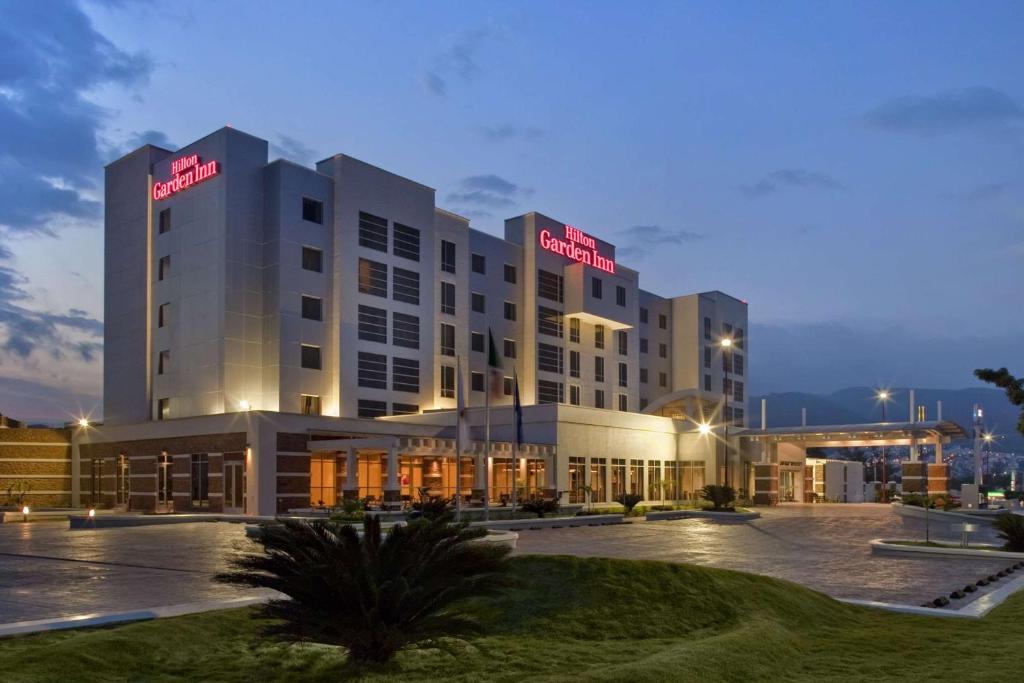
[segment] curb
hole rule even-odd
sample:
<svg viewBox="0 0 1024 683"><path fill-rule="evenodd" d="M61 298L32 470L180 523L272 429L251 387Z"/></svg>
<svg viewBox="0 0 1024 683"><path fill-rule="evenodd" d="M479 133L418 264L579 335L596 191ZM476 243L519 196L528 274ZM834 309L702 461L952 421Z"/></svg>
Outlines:
<svg viewBox="0 0 1024 683"><path fill-rule="evenodd" d="M943 547L901 545L895 542L906 539L874 539L869 542L873 552L890 553L902 553L923 554L945 556L972 557L982 559L1011 559L1020 560L1024 559L1024 553L995 550L986 550L974 548ZM999 546L986 546L994 549Z"/></svg>
<svg viewBox="0 0 1024 683"><path fill-rule="evenodd" d="M675 510L671 511L650 511L645 514L647 521L664 521L691 518L701 518L719 521L749 521L761 517L761 513L756 511L740 512L719 512L699 510Z"/></svg>

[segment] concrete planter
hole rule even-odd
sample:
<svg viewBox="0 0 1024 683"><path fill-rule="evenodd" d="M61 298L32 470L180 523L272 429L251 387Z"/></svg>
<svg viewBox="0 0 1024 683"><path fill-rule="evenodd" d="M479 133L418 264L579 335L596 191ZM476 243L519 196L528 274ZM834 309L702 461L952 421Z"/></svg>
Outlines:
<svg viewBox="0 0 1024 683"><path fill-rule="evenodd" d="M471 542L475 543L504 545L514 550L517 544L519 534L513 531L505 530L488 530L488 535ZM245 528L245 533L248 538L256 538L260 527L255 524L248 524ZM362 531L358 531L359 535L362 536ZM385 533L388 529L384 529Z"/></svg>
<svg viewBox="0 0 1024 683"><path fill-rule="evenodd" d="M759 518L761 514L755 511L731 512L720 512L700 510L673 510L671 511L648 511L645 518L649 521L662 521L693 518L700 518L726 522L733 521L738 522L747 521Z"/></svg>
<svg viewBox="0 0 1024 683"><path fill-rule="evenodd" d="M927 517L930 521L938 523L959 524L966 522L983 523L990 523L997 514L1009 511L990 511L968 512L947 511L930 509L926 511L925 508L899 503L892 503L891 507L894 513L903 517L922 519Z"/></svg>
<svg viewBox="0 0 1024 683"><path fill-rule="evenodd" d="M998 550L999 546L989 545L978 547L979 544L972 548L944 547L909 545L901 545L898 541L906 539L874 539L869 542L873 552L884 553L901 553L946 556L971 557L982 559L1001 559L1024 560L1024 553L1012 552Z"/></svg>
<svg viewBox="0 0 1024 683"><path fill-rule="evenodd" d="M527 518L512 520L479 521L470 523L475 527L483 526L493 530L553 528L554 527L577 527L610 525L623 523L624 514L602 514L585 516L561 517Z"/></svg>

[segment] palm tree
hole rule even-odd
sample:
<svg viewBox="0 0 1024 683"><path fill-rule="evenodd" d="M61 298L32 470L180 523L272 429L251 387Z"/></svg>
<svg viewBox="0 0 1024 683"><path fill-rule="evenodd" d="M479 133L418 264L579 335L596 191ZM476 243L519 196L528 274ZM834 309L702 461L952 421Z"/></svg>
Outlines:
<svg viewBox="0 0 1024 683"><path fill-rule="evenodd" d="M475 627L475 622L456 604L466 598L492 594L506 584L506 558L511 549L498 544L476 543L487 531L451 524L447 518L417 520L405 526L394 526L384 537L379 517L366 517L362 535L352 525L331 521L290 521L262 525L256 539L264 551L231 560L232 571L216 577L221 582L273 589L289 597L269 602L262 615L282 621L269 630L286 638L345 646L354 662L386 662L404 646L445 635L457 634Z"/></svg>

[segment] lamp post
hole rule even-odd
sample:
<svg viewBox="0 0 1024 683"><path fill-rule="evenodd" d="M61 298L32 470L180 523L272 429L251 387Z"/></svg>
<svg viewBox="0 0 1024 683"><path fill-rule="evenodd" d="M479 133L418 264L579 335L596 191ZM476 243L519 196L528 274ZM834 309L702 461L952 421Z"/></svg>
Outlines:
<svg viewBox="0 0 1024 683"><path fill-rule="evenodd" d="M887 502L888 496L887 462L886 457L886 447L884 439L881 448L881 475L882 481L881 502ZM887 401L891 398L889 392L885 390L879 390L876 397L881 401L882 409L882 422L885 423L887 421L886 410Z"/></svg>
<svg viewBox="0 0 1024 683"><path fill-rule="evenodd" d="M728 438L728 428L732 418L730 403L730 399L734 393L731 385L729 376L732 359L731 355L733 343L732 338L725 337L720 340L720 345L723 351L723 369L724 373L723 392L724 401L723 410L725 453L727 480L726 485L730 485L735 477L730 458L730 446Z"/></svg>

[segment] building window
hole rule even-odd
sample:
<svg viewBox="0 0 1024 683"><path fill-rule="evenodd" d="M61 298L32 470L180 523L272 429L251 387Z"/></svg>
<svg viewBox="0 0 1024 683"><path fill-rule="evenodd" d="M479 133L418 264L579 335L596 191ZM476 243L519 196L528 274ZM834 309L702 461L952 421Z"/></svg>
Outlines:
<svg viewBox="0 0 1024 683"><path fill-rule="evenodd" d="M455 315L455 284L447 282L441 282L441 297L440 308L442 314Z"/></svg>
<svg viewBox="0 0 1024 683"><path fill-rule="evenodd" d="M302 197L302 217L304 221L320 224L323 224L323 202L310 198Z"/></svg>
<svg viewBox="0 0 1024 683"><path fill-rule="evenodd" d="M358 338L362 340L387 343L387 312L383 309L363 305L359 305L358 310Z"/></svg>
<svg viewBox="0 0 1024 683"><path fill-rule="evenodd" d="M742 425L744 418L744 411L741 407L737 407L733 409L733 421L735 424ZM844 470L844 476L845 474L845 468Z"/></svg>
<svg viewBox="0 0 1024 683"><path fill-rule="evenodd" d="M723 338L732 338L733 329L732 325L727 323L722 323L723 331Z"/></svg>
<svg viewBox="0 0 1024 683"><path fill-rule="evenodd" d="M621 363L621 361L618 365L618 383L619 387L628 387L628 367L626 363Z"/></svg>
<svg viewBox="0 0 1024 683"><path fill-rule="evenodd" d="M337 457L334 453L324 454L312 453L310 457L310 504L321 506L334 506L337 501Z"/></svg>
<svg viewBox="0 0 1024 683"><path fill-rule="evenodd" d="M393 254L413 261L420 261L420 232L418 229L397 223L393 223Z"/></svg>
<svg viewBox="0 0 1024 683"><path fill-rule="evenodd" d="M667 330L667 316L664 314L659 314L659 328L663 330Z"/></svg>
<svg viewBox="0 0 1024 683"><path fill-rule="evenodd" d="M471 254L471 269L473 273L486 274L486 260L484 256L479 254Z"/></svg>
<svg viewBox="0 0 1024 683"><path fill-rule="evenodd" d="M194 507L205 507L209 505L209 463L207 454L191 454L191 467L190 471L191 475L191 505Z"/></svg>
<svg viewBox="0 0 1024 683"><path fill-rule="evenodd" d="M170 417L170 398L160 398L157 402L157 420L164 420Z"/></svg>
<svg viewBox="0 0 1024 683"><path fill-rule="evenodd" d="M379 217L365 212L359 212L359 245L368 248L387 253L388 248L388 221L384 218Z"/></svg>
<svg viewBox="0 0 1024 683"><path fill-rule="evenodd" d="M322 299L306 295L302 295L301 300L301 315L303 319L319 321L322 321Z"/></svg>
<svg viewBox="0 0 1024 683"><path fill-rule="evenodd" d="M560 403L564 401L564 387L562 383L553 381L543 380L538 380L537 384L538 388L538 403Z"/></svg>
<svg viewBox="0 0 1024 683"><path fill-rule="evenodd" d="M485 298L484 294L476 292L471 292L471 311L482 314L486 312L485 307Z"/></svg>
<svg viewBox="0 0 1024 683"><path fill-rule="evenodd" d="M542 343L538 343L538 369L543 371L561 374L563 373L563 351L562 347Z"/></svg>
<svg viewBox="0 0 1024 683"><path fill-rule="evenodd" d="M366 259L360 258L358 264L359 288L359 292L381 297L387 297L387 265Z"/></svg>
<svg viewBox="0 0 1024 683"><path fill-rule="evenodd" d="M745 341L744 332L743 328L738 328L738 326L735 330L735 345L740 349L745 349Z"/></svg>
<svg viewBox="0 0 1024 683"><path fill-rule="evenodd" d="M569 385L569 404L579 406L580 404L580 399L581 387L578 385Z"/></svg>
<svg viewBox="0 0 1024 683"><path fill-rule="evenodd" d="M380 354L358 351L357 382L358 386L368 388L387 389L387 356Z"/></svg>
<svg viewBox="0 0 1024 683"><path fill-rule="evenodd" d="M475 372L471 372L471 390L473 391L480 392L484 391L484 374L481 372Z"/></svg>
<svg viewBox="0 0 1024 683"><path fill-rule="evenodd" d="M727 373L731 372L732 367L731 358L731 354L727 352L723 352L722 357L722 366L723 372Z"/></svg>
<svg viewBox="0 0 1024 683"><path fill-rule="evenodd" d="M301 367L307 369L321 370L321 348L313 345L301 344Z"/></svg>
<svg viewBox="0 0 1024 683"><path fill-rule="evenodd" d="M512 284L516 284L517 280L517 271L516 266L509 264L504 264L504 278L505 282Z"/></svg>
<svg viewBox="0 0 1024 683"><path fill-rule="evenodd" d="M710 374L704 374L704 389L707 393L712 391L712 378Z"/></svg>
<svg viewBox="0 0 1024 683"><path fill-rule="evenodd" d="M712 366L713 349L708 346L704 346L704 367L710 369Z"/></svg>
<svg viewBox="0 0 1024 683"><path fill-rule="evenodd" d="M516 344L515 340L509 339L503 339L503 353L504 357L512 359L516 359Z"/></svg>
<svg viewBox="0 0 1024 683"><path fill-rule="evenodd" d="M605 408L605 393L603 389L596 389L594 393L594 406L597 408Z"/></svg>
<svg viewBox="0 0 1024 683"><path fill-rule="evenodd" d="M605 329L603 325L595 325L594 332L594 344L596 349L605 349Z"/></svg>
<svg viewBox="0 0 1024 683"><path fill-rule="evenodd" d="M618 394L618 410L624 412L628 411L628 396L625 394Z"/></svg>
<svg viewBox="0 0 1024 683"><path fill-rule="evenodd" d="M503 394L506 396L513 396L514 386L513 378L509 377L503 377Z"/></svg>
<svg viewBox="0 0 1024 683"><path fill-rule="evenodd" d="M394 357L392 359L392 390L411 393L419 393L419 360Z"/></svg>
<svg viewBox="0 0 1024 683"><path fill-rule="evenodd" d="M161 350L158 355L158 369L157 374L162 375L170 371L170 350Z"/></svg>
<svg viewBox="0 0 1024 683"><path fill-rule="evenodd" d="M564 277L560 275L543 270L538 270L538 283L537 296L560 303L564 303Z"/></svg>
<svg viewBox="0 0 1024 683"><path fill-rule="evenodd" d="M667 372L659 372L659 386L663 388L667 387L668 384L667 379Z"/></svg>
<svg viewBox="0 0 1024 683"><path fill-rule="evenodd" d="M616 304L619 306L626 307L626 288L620 285L616 285Z"/></svg>
<svg viewBox="0 0 1024 683"><path fill-rule="evenodd" d="M386 401L362 399L357 399L357 415L361 418L373 418L386 416L387 412L387 406Z"/></svg>
<svg viewBox="0 0 1024 683"><path fill-rule="evenodd" d="M626 330L617 330L618 351L619 355L628 355L628 336Z"/></svg>
<svg viewBox="0 0 1024 683"><path fill-rule="evenodd" d="M481 353L485 352L485 343L484 334L477 332L471 332L471 351Z"/></svg>
<svg viewBox="0 0 1024 683"><path fill-rule="evenodd" d="M445 240L441 240L441 271L456 274L456 244Z"/></svg>
<svg viewBox="0 0 1024 683"><path fill-rule="evenodd" d="M642 412L648 407L649 403L647 399L641 398L639 404L639 410Z"/></svg>
<svg viewBox="0 0 1024 683"><path fill-rule="evenodd" d="M648 368L640 368L639 375L639 380L641 384L648 384Z"/></svg>
<svg viewBox="0 0 1024 683"><path fill-rule="evenodd" d="M594 367L595 381L599 382L603 382L605 380L604 367L604 358L599 356L594 358Z"/></svg>
<svg viewBox="0 0 1024 683"><path fill-rule="evenodd" d="M158 264L158 281L164 281L170 277L170 256L168 255L160 258Z"/></svg>
<svg viewBox="0 0 1024 683"><path fill-rule="evenodd" d="M704 340L712 340L712 322L710 317L704 317L703 324Z"/></svg>
<svg viewBox="0 0 1024 683"><path fill-rule="evenodd" d="M396 312L392 312L392 337L394 345L407 348L418 349L420 340L420 322L418 316L410 315Z"/></svg>
<svg viewBox="0 0 1024 683"><path fill-rule="evenodd" d="M648 339L644 338L640 338L639 345L639 349L640 353L644 353L644 354L648 353L648 349L649 345Z"/></svg>
<svg viewBox="0 0 1024 683"><path fill-rule="evenodd" d="M659 358L667 358L667 345L664 343L659 343Z"/></svg>
<svg viewBox="0 0 1024 683"><path fill-rule="evenodd" d="M394 402L392 404L392 415L413 415L419 413L419 406L415 404L398 403Z"/></svg>
<svg viewBox="0 0 1024 683"><path fill-rule="evenodd" d="M300 394L300 412L305 415L319 416L321 413L321 405L320 396L316 395Z"/></svg>
<svg viewBox="0 0 1024 683"><path fill-rule="evenodd" d="M556 310L541 306L538 307L537 330L538 333L559 338L563 338L563 322L562 313Z"/></svg>
<svg viewBox="0 0 1024 683"><path fill-rule="evenodd" d="M441 355L450 356L455 356L455 326L447 323L440 323L440 351Z"/></svg>
<svg viewBox="0 0 1024 683"><path fill-rule="evenodd" d="M580 352L573 350L569 352L570 360L570 376L576 378L580 378Z"/></svg>
<svg viewBox="0 0 1024 683"><path fill-rule="evenodd" d="M580 343L580 320L577 318L570 318L569 323L569 341L573 343Z"/></svg>
<svg viewBox="0 0 1024 683"><path fill-rule="evenodd" d="M163 328L169 324L169 315L170 303L159 304L158 311L158 327Z"/></svg>
<svg viewBox="0 0 1024 683"><path fill-rule="evenodd" d="M648 324L648 317L649 313L647 308L643 307L640 307L639 312L639 319L641 324Z"/></svg>
<svg viewBox="0 0 1024 683"><path fill-rule="evenodd" d="M722 393L727 397L731 398L733 386L732 380L723 377L722 386Z"/></svg>
<svg viewBox="0 0 1024 683"><path fill-rule="evenodd" d="M442 365L440 369L441 373L440 378L441 382L440 395L443 398L455 398L455 368L451 366Z"/></svg>
<svg viewBox="0 0 1024 683"><path fill-rule="evenodd" d="M516 304L512 302L506 301L504 303L504 316L505 320L511 321L515 321L517 316L516 313Z"/></svg>
<svg viewBox="0 0 1024 683"><path fill-rule="evenodd" d="M743 382L736 381L734 384L734 400L741 403L744 399L744 386Z"/></svg>
<svg viewBox="0 0 1024 683"><path fill-rule="evenodd" d="M733 373L741 377L744 373L744 357L741 355L736 355L733 360Z"/></svg>
<svg viewBox="0 0 1024 683"><path fill-rule="evenodd" d="M595 276L591 278L592 284L592 298L597 299L601 299L603 294L603 281L599 278Z"/></svg>
<svg viewBox="0 0 1024 683"><path fill-rule="evenodd" d="M158 223L158 230L159 234L163 234L167 232L171 229L171 208L167 208L160 211Z"/></svg>
<svg viewBox="0 0 1024 683"><path fill-rule="evenodd" d="M420 283L419 272L408 270L395 266L392 270L392 295L394 300L415 305L419 305L420 301Z"/></svg>
<svg viewBox="0 0 1024 683"><path fill-rule="evenodd" d="M323 272L323 254L322 250L310 247L302 246L302 269L315 272Z"/></svg>

